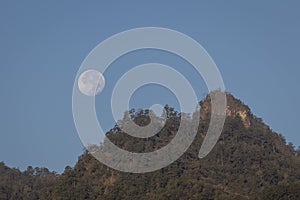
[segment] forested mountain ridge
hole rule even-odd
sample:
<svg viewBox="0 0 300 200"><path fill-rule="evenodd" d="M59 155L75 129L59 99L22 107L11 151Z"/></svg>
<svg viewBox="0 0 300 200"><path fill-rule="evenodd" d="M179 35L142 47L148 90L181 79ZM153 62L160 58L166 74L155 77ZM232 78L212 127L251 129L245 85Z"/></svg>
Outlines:
<svg viewBox="0 0 300 200"><path fill-rule="evenodd" d="M259 118L252 114L250 108L231 95L227 93L227 115L225 123L220 139L212 151L203 159L198 159L198 152L207 131L210 117L210 96L200 102L201 109L199 129L195 139L190 147L177 161L166 167L153 172L141 174L124 173L109 168L102 164L87 152L82 153L74 167L67 166L61 175L50 172L45 168L34 168L30 167L24 172L6 167L4 163L0 163L0 199L149 199L284 199L300 199L300 158L299 149L295 150L292 144L287 144L283 136L274 132ZM170 107L166 106L168 116L165 127L153 137L145 139L134 138L124 133L116 126L107 133L107 137L115 144L124 149L136 152L150 152L167 144L175 136L179 125L181 114ZM149 123L149 110L132 110L128 113L137 124L142 125Z"/></svg>

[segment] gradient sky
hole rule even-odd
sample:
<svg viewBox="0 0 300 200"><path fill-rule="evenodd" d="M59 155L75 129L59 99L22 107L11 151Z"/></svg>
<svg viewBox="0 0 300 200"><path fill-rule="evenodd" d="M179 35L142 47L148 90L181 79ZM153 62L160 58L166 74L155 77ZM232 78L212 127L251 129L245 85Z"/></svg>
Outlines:
<svg viewBox="0 0 300 200"><path fill-rule="evenodd" d="M300 83L299 51L300 41L300 3L296 1L213 1L190 1L186 4L182 1L115 1L11 1L1 0L0 5L0 88L1 93L0 108L0 160L12 167L17 167L23 170L29 165L36 166L45 166L60 173L66 165L74 165L78 157L84 150L75 128L72 115L72 91L74 79L81 63L94 47L109 36L132 28L150 26L170 28L186 34L198 41L208 52L214 60L222 74L226 89L249 105L255 115L262 118L273 130L284 135L287 140L293 142L296 146L300 145L299 121ZM97 107L102 110L97 116L107 130L114 124L109 106L111 90L116 80L133 66L149 62L154 62L167 64L177 69L189 79L196 90L199 99L203 98L207 91L203 82L185 61L171 54L152 50L129 53L116 61L105 74L107 85L103 92L96 100ZM131 107L144 108L154 103L167 104L177 107L176 99L166 88L145 86L137 91L130 102Z"/></svg>

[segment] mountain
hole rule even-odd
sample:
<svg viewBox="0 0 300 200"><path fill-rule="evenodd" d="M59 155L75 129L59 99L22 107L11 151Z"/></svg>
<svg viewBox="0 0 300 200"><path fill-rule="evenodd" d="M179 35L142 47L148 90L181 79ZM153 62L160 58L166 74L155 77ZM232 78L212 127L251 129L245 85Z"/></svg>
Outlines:
<svg viewBox="0 0 300 200"><path fill-rule="evenodd" d="M44 168L34 168L30 167L24 172L6 167L4 163L0 163L0 199L148 199L277 199L300 199L300 158L299 149L295 150L291 143L287 144L283 136L274 132L259 118L252 114L250 108L230 94L226 94L227 100L226 121L221 136L212 151L202 159L198 159L198 152L205 136L209 125L211 105L209 96L199 103L201 107L199 128L195 139L190 147L178 160L166 167L153 172L140 174L126 173L114 170L102 164L86 151L79 158L74 168L67 166L62 174L58 175ZM149 152L165 146L176 134L180 123L181 113L176 112L173 108L166 106L167 114L166 126L154 136L146 139L135 138L122 132L117 125L107 133L107 137L116 145L129 151L138 152ZM149 110L132 110L127 112L137 124L144 126L150 122Z"/></svg>

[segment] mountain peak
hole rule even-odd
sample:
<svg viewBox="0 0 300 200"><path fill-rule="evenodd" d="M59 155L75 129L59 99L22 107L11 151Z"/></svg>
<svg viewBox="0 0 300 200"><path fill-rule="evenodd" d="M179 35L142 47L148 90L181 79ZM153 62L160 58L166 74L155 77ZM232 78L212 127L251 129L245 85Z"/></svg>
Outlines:
<svg viewBox="0 0 300 200"><path fill-rule="evenodd" d="M251 112L250 108L246 105L240 100L236 98L231 94L229 93L225 93L226 95L227 106L226 107L226 116L229 117L233 118L238 116L242 121L244 126L248 129L251 125L251 121L250 119L253 115ZM210 117L211 109L211 100L210 95L207 95L205 99L202 101L200 101L201 111L201 120L206 120ZM220 93L220 91L215 91L212 93Z"/></svg>
<svg viewBox="0 0 300 200"><path fill-rule="evenodd" d="M279 196L287 200L290 194L298 195L295 199L299 199L300 181L300 153L296 154L292 146L287 145L283 136L274 132L259 119L251 113L250 108L230 94L226 92L227 106L225 123L219 140L210 153L202 159L198 159L198 153L209 125L211 109L210 96L208 95L200 104L200 122L197 134L192 144L180 158L171 164L161 169L152 172L139 174L125 173L110 168L99 162L87 151L79 157L78 161L74 167L66 167L64 173L57 176L44 170L39 169L34 173L29 169L22 173L16 169L8 170L4 163L0 163L0 199L41 199L143 199L147 200L154 199L275 199ZM106 134L109 140L122 149L132 152L151 152L161 148L170 143L176 134L180 123L181 114L170 107L166 107L168 115L165 125L161 131L149 138L135 138L123 132L117 126ZM138 124L144 125L148 123L149 117L147 112L137 111L128 113L134 115L134 121Z"/></svg>

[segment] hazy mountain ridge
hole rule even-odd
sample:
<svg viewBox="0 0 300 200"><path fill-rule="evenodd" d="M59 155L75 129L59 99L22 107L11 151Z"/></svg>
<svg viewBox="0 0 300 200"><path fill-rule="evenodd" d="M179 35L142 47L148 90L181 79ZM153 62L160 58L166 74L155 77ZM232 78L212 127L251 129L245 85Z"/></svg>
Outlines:
<svg viewBox="0 0 300 200"><path fill-rule="evenodd" d="M80 156L75 166L66 168L63 174L57 175L48 171L44 168L29 169L22 173L15 169L7 168L4 163L0 163L0 199L139 199L251 199L279 199L284 198L299 199L300 183L300 163L299 150L295 150L291 144L287 145L283 136L274 132L258 118L252 114L250 108L231 95L227 93L227 116L222 134L217 144L207 157L199 160L198 152L208 127L210 114L210 96L200 102L201 109L199 129L196 137L190 148L177 161L166 167L151 173L139 174L123 173L109 168L99 162L87 152ZM124 149L137 152L148 152L160 148L168 143L176 134L179 125L181 114L166 105L168 119L164 128L157 134L151 138L143 139L134 138L124 133L116 126L107 133L108 138L114 143ZM142 125L149 123L149 111L142 110L136 111L132 110L128 112L137 124Z"/></svg>

